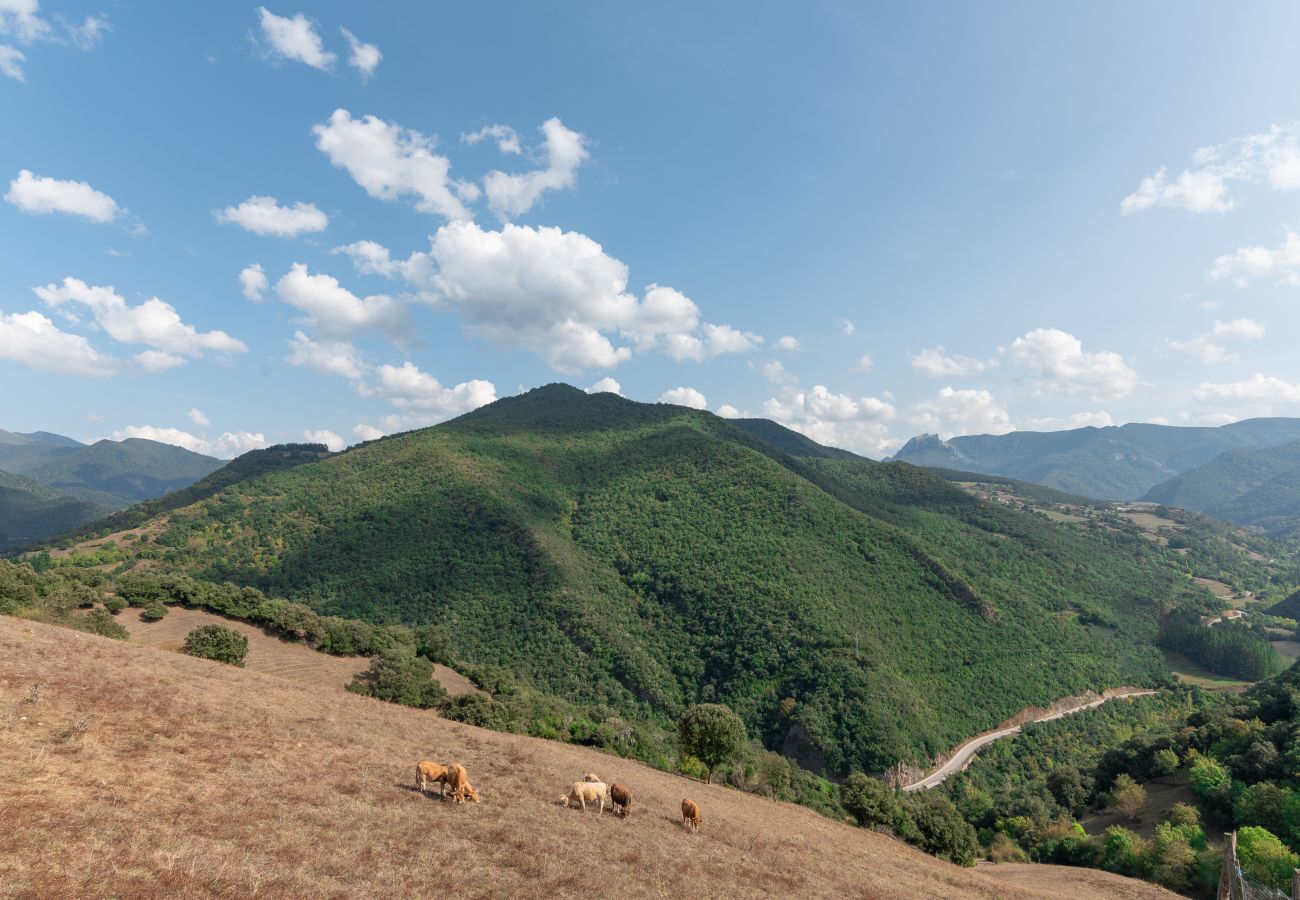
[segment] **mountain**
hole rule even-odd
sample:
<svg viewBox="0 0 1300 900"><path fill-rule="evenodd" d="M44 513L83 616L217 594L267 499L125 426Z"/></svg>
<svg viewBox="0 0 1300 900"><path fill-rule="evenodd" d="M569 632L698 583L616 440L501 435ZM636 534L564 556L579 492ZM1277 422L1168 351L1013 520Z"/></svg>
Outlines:
<svg viewBox="0 0 1300 900"><path fill-rule="evenodd" d="M224 465L222 461L174 446L144 439L133 438L119 441L102 440L88 446L63 437L42 432L26 435L4 432L0 436L0 469L37 481L83 500L111 509L120 509L138 501L151 499L189 485Z"/></svg>
<svg viewBox="0 0 1300 900"><path fill-rule="evenodd" d="M1175 553L1143 538L1060 529L1042 517L978 499L911 465L789 454L710 413L554 385L502 400L437 427L384 438L323 459L257 475L157 519L152 542L118 542L115 560L146 552L157 569L258 588L327 613L385 623L438 623L451 631L458 657L473 666L497 667L532 688L629 719L669 723L686 704L717 699L731 704L765 743L815 770L839 773L925 759L1029 706L1088 689L1157 680L1165 669L1151 644L1160 607L1179 602L1190 588ZM791 439L768 428L777 444Z"/></svg>
<svg viewBox="0 0 1300 900"><path fill-rule="evenodd" d="M913 437L892 459L919 465L1006 476L1097 499L1132 500L1174 476L1208 462L1227 450L1267 448L1300 439L1300 419L1258 417L1219 427L1184 427L1136 423L1101 428L1089 427L1053 432L1013 432L1003 435L957 436L946 441L929 434Z"/></svg>
<svg viewBox="0 0 1300 900"><path fill-rule="evenodd" d="M108 507L74 497L27 478L0 471L0 551L22 546L51 535L77 528L110 512Z"/></svg>
<svg viewBox="0 0 1300 900"><path fill-rule="evenodd" d="M1287 534L1300 529L1300 440L1264 449L1226 451L1208 462L1152 488L1142 499L1201 512L1235 524L1259 527L1270 534Z"/></svg>

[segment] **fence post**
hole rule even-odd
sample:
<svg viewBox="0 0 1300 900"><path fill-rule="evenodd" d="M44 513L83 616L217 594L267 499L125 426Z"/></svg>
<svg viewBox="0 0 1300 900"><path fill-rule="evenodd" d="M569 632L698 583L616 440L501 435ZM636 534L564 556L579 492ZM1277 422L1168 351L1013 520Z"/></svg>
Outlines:
<svg viewBox="0 0 1300 900"><path fill-rule="evenodd" d="M1293 869L1291 892L1292 900L1300 900L1300 869Z"/></svg>
<svg viewBox="0 0 1300 900"><path fill-rule="evenodd" d="M1225 834L1225 839L1220 881L1216 895L1216 900L1233 900L1233 885L1235 881L1236 831Z"/></svg>

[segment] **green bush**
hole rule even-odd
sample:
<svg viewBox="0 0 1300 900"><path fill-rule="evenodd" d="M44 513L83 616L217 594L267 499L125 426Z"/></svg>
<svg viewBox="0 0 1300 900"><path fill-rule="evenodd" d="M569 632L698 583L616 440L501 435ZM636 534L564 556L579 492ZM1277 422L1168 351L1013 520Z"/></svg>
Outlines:
<svg viewBox="0 0 1300 900"><path fill-rule="evenodd" d="M83 616L75 616L68 620L75 627L99 635L116 639L125 640L129 639L129 633L109 612L103 609L95 609Z"/></svg>
<svg viewBox="0 0 1300 900"><path fill-rule="evenodd" d="M1300 858L1283 844L1280 839L1262 827L1248 826L1239 829L1237 833L1238 858L1243 872L1247 877L1262 884L1280 889L1289 889L1293 870L1300 865Z"/></svg>
<svg viewBox="0 0 1300 900"><path fill-rule="evenodd" d="M435 707L444 703L448 700L447 691L433 679L432 666L428 661L416 656L405 648L388 649L373 659L368 671L357 675L348 690L390 702L421 708Z"/></svg>
<svg viewBox="0 0 1300 900"><path fill-rule="evenodd" d="M116 615L127 608L127 601L117 596L111 596L104 601L104 606L112 615Z"/></svg>
<svg viewBox="0 0 1300 900"><path fill-rule="evenodd" d="M840 787L841 803L846 812L863 828L887 828L895 832L905 831L905 820L897 792L883 781L861 773L854 773L848 777Z"/></svg>
<svg viewBox="0 0 1300 900"><path fill-rule="evenodd" d="M744 750L747 739L744 723L729 707L721 704L698 704L687 709L678 722L679 744L682 754L696 757L706 768L706 781L711 782L713 770L719 765L734 759Z"/></svg>
<svg viewBox="0 0 1300 900"><path fill-rule="evenodd" d="M193 656L243 667L248 647L247 638L238 631L218 624L206 624L198 627L189 632L184 641L183 652Z"/></svg>
<svg viewBox="0 0 1300 900"><path fill-rule="evenodd" d="M908 832L904 839L930 854L962 866L973 866L982 852L974 828L964 820L954 804L941 791L925 790L903 796L903 810L907 818Z"/></svg>
<svg viewBox="0 0 1300 900"><path fill-rule="evenodd" d="M155 601L146 606L141 614L141 619L148 622L154 622L159 621L165 617L167 613L167 608L163 603Z"/></svg>

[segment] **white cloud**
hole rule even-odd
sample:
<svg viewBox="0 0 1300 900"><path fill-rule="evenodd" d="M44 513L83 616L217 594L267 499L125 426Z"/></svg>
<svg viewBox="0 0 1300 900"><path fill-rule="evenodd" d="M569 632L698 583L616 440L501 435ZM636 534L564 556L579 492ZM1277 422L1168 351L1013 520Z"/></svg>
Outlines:
<svg viewBox="0 0 1300 900"><path fill-rule="evenodd" d="M0 73L7 77L21 82L25 81L25 75L22 66L26 59L25 54L12 45L0 44Z"/></svg>
<svg viewBox="0 0 1300 900"><path fill-rule="evenodd" d="M495 386L490 382L476 379L446 388L434 377L407 361L400 367L382 365L376 371L377 381L358 384L357 391L364 396L381 397L389 400L402 411L401 415L387 417L382 421L389 432L425 426L475 409L496 400Z"/></svg>
<svg viewBox="0 0 1300 900"><path fill-rule="evenodd" d="M289 343L291 353L283 359L289 365L302 366L323 374L335 374L350 379L357 379L361 377L364 368L358 349L348 341L313 340L301 331L296 331Z"/></svg>
<svg viewBox="0 0 1300 900"><path fill-rule="evenodd" d="M11 35L23 43L29 43L47 37L52 29L49 23L39 15L39 0L0 0L0 34Z"/></svg>
<svg viewBox="0 0 1300 900"><path fill-rule="evenodd" d="M1039 393L1049 390L1074 395L1085 395L1095 400L1119 397L1129 394L1137 385L1137 376L1119 354L1110 351L1084 352L1080 341L1074 336L1055 328L1039 328L1015 339L1009 351L1010 359L1035 373Z"/></svg>
<svg viewBox="0 0 1300 900"><path fill-rule="evenodd" d="M246 352L247 348L244 343L219 330L199 332L192 326L183 322L175 308L155 296L136 306L131 306L109 286L91 286L79 279L66 276L61 284L52 283L33 290L50 308L62 308L70 304L84 306L90 310L97 324L116 341L128 344L144 344L175 357L199 358L207 352L223 354ZM148 368L157 369L172 361L159 356L149 356L139 361Z"/></svg>
<svg viewBox="0 0 1300 900"><path fill-rule="evenodd" d="M939 434L945 440L955 435L978 434L1004 434L1015 430L1006 408L999 403L989 391L973 389L956 389L948 386L939 390L934 399L917 403L912 409L912 420L925 431Z"/></svg>
<svg viewBox="0 0 1300 900"><path fill-rule="evenodd" d="M1300 403L1300 384L1293 385L1281 379L1257 373L1247 380L1231 383L1203 383L1194 392L1195 398L1203 400L1222 400L1243 401L1265 410L1271 409L1273 404L1291 404Z"/></svg>
<svg viewBox="0 0 1300 900"><path fill-rule="evenodd" d="M779 338L773 344L774 348L779 350L796 351L800 349L799 341L793 336L786 335Z"/></svg>
<svg viewBox="0 0 1300 900"><path fill-rule="evenodd" d="M39 16L39 0L0 0L0 36L9 37L22 44L29 45L37 41L50 41L63 44L70 44L84 50L92 49L111 28L105 17L90 15L80 24L59 17L57 29L47 20ZM21 82L25 80L22 64L26 59L25 54L12 44L0 44L0 74Z"/></svg>
<svg viewBox="0 0 1300 900"><path fill-rule="evenodd" d="M87 50L94 48L102 39L104 34L112 30L111 25L105 17L92 15L87 17L81 24L65 23L65 29L69 41L80 49Z"/></svg>
<svg viewBox="0 0 1300 900"><path fill-rule="evenodd" d="M1243 288L1255 279L1276 277L1283 283L1293 286L1300 286L1300 233L1288 229L1282 245L1272 249L1261 246L1248 246L1237 249L1234 253L1217 257L1209 274L1213 280L1230 280Z"/></svg>
<svg viewBox="0 0 1300 900"><path fill-rule="evenodd" d="M461 135L461 142L468 144L476 144L485 139L489 138L495 141L500 152L508 154L517 155L523 153L519 136L515 130L509 126L500 124L494 124L485 127L476 132Z"/></svg>
<svg viewBox="0 0 1300 900"><path fill-rule="evenodd" d="M823 385L816 385L808 390L789 388L764 403L763 415L824 444L851 449L879 456L898 444L890 435L886 423L896 418L894 405L877 397L853 395L833 392Z"/></svg>
<svg viewBox="0 0 1300 900"><path fill-rule="evenodd" d="M1210 331L1185 341L1167 340L1168 346L1174 351L1195 358L1206 364L1212 364L1238 360L1238 356L1222 345L1227 342L1236 342L1263 339L1266 330L1262 324L1252 319L1243 318L1227 322L1216 321Z"/></svg>
<svg viewBox="0 0 1300 900"><path fill-rule="evenodd" d="M412 199L417 210L441 215L452 220L473 218L457 195L472 199L478 188L452 182L449 176L450 163L447 158L434 152L435 142L432 138L370 115L354 120L347 110L336 109L327 123L313 126L317 148L328 156L334 166L346 169L353 179L373 197L386 200Z"/></svg>
<svg viewBox="0 0 1300 900"><path fill-rule="evenodd" d="M57 212L75 215L96 223L111 223L121 213L121 209L112 197L95 189L85 182L59 180L52 178L34 175L30 170L23 169L10 184L5 199L23 211L32 214L46 214Z"/></svg>
<svg viewBox="0 0 1300 900"><path fill-rule="evenodd" d="M175 428L165 427L129 425L112 433L111 439L115 441L137 438L178 446L190 451L218 458L228 459L251 450L263 448L269 445L263 434L247 432L225 432L219 438L213 439Z"/></svg>
<svg viewBox="0 0 1300 900"><path fill-rule="evenodd" d="M1115 424L1111 415L1105 411L1083 411L1060 417L1044 417L1027 420L1026 426L1029 430L1040 431L1047 431L1066 430L1087 427L1109 427Z"/></svg>
<svg viewBox="0 0 1300 900"><path fill-rule="evenodd" d="M269 285L267 277L261 265L256 263L247 266L239 272L239 279L242 293L244 297L254 302L262 302Z"/></svg>
<svg viewBox="0 0 1300 900"><path fill-rule="evenodd" d="M163 372L179 366L185 364L186 359L175 354L157 350L148 350L134 354L133 359L146 371L152 373Z"/></svg>
<svg viewBox="0 0 1300 900"><path fill-rule="evenodd" d="M211 423L207 416L200 410L196 408L191 408L187 413L187 417L196 425L203 427L209 427Z"/></svg>
<svg viewBox="0 0 1300 900"><path fill-rule="evenodd" d="M747 417L743 412L733 405L729 404L724 404L717 409L717 415L723 418L729 419L742 418Z"/></svg>
<svg viewBox="0 0 1300 900"><path fill-rule="evenodd" d="M341 286L337 279L323 274L310 275L305 264L297 263L276 284L275 289L280 300L306 313L305 323L317 329L325 338L336 341L351 339L370 329L378 330L399 347L412 343L412 335L409 311L403 304L383 294L360 298Z"/></svg>
<svg viewBox="0 0 1300 900"><path fill-rule="evenodd" d="M315 23L300 13L288 18L275 15L263 7L259 7L260 27L271 56L297 61L322 71L330 69L337 58L335 54L325 50L320 36L316 30Z"/></svg>
<svg viewBox="0 0 1300 900"><path fill-rule="evenodd" d="M984 361L961 355L946 355L943 345L937 345L923 350L911 357L911 366L932 377L968 377L981 373L996 364L996 360Z"/></svg>
<svg viewBox="0 0 1300 900"><path fill-rule="evenodd" d="M0 358L18 362L39 370L63 374L102 377L113 375L120 369L120 360L96 352L84 337L61 331L54 323L39 312L31 312L10 314L0 313Z"/></svg>
<svg viewBox="0 0 1300 900"><path fill-rule="evenodd" d="M265 236L293 237L303 233L322 232L328 225L328 216L312 203L298 202L291 206L281 206L275 197L267 196L251 196L241 204L214 211L214 215L219 222L235 224L254 234Z"/></svg>
<svg viewBox="0 0 1300 900"><path fill-rule="evenodd" d="M524 173L490 172L482 181L489 208L504 222L528 212L545 191L567 189L574 187L576 170L589 156L584 135L566 128L558 118L550 118L539 127L544 136L544 167Z"/></svg>
<svg viewBox="0 0 1300 900"><path fill-rule="evenodd" d="M1170 180L1165 166L1141 181L1137 190L1121 201L1121 213L1128 214L1144 211L1158 206L1187 209L1193 212L1225 212L1235 207L1235 201L1228 194L1227 182L1268 183L1274 190L1293 190L1300 187L1300 121L1272 125L1267 132L1246 135L1222 144L1200 148L1193 155L1193 166Z"/></svg>
<svg viewBox="0 0 1300 900"><path fill-rule="evenodd" d="M385 436L384 431L368 424L362 423L353 427L353 435L362 441L370 441L377 440Z"/></svg>
<svg viewBox="0 0 1300 900"><path fill-rule="evenodd" d="M840 328L842 333L847 336L853 335L856 331L856 327L853 322L847 319L840 319Z"/></svg>
<svg viewBox="0 0 1300 900"><path fill-rule="evenodd" d="M303 434L304 440L309 443L324 444L330 452L339 452L347 446L346 441L338 434L326 429L306 430Z"/></svg>
<svg viewBox="0 0 1300 900"><path fill-rule="evenodd" d="M359 71L363 81L367 81L371 77L382 58L382 53L376 45L363 42L356 38L351 31L346 28L339 28L348 42L351 52L348 63Z"/></svg>
<svg viewBox="0 0 1300 900"><path fill-rule="evenodd" d="M361 274L374 274L389 278L401 278L415 285L427 284L433 277L433 264L428 254L412 253L406 261L392 259L389 249L371 240L361 240L348 245L336 247L330 251L332 255L344 254L349 257L355 270Z"/></svg>
<svg viewBox="0 0 1300 900"><path fill-rule="evenodd" d="M621 396L622 392L620 383L611 377L603 377L585 390L589 394L605 392L613 393Z"/></svg>
<svg viewBox="0 0 1300 900"><path fill-rule="evenodd" d="M707 402L705 396L697 390L691 387L681 386L666 391L658 397L657 403L673 404L688 407L693 409L702 410L707 408Z"/></svg>
<svg viewBox="0 0 1300 900"><path fill-rule="evenodd" d="M774 360L759 365L759 370L766 379L775 384L792 384L798 381L797 377L784 368L781 362Z"/></svg>
<svg viewBox="0 0 1300 900"><path fill-rule="evenodd" d="M875 364L874 358L869 354L863 354L857 361L854 366L854 370L858 372L867 372L873 369Z"/></svg>

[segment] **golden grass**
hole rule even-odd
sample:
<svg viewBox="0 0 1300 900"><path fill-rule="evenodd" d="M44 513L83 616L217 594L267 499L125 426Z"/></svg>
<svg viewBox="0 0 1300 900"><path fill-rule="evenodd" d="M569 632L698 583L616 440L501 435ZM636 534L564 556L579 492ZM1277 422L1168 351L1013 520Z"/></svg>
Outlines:
<svg viewBox="0 0 1300 900"><path fill-rule="evenodd" d="M1170 897L1158 888L1122 879L1097 888L1099 873L1062 869L1029 887L937 861L889 838L825 819L802 808L698 783L583 748L486 731L340 691L0 615L0 895L8 897L157 896L232 897L564 897L602 893L691 897L842 896L877 898ZM629 820L564 809L555 798L589 769L630 786L636 798ZM413 764L422 759L464 762L484 802L460 806L420 795L413 787ZM679 826L683 796L700 803L704 828L692 836Z"/></svg>

